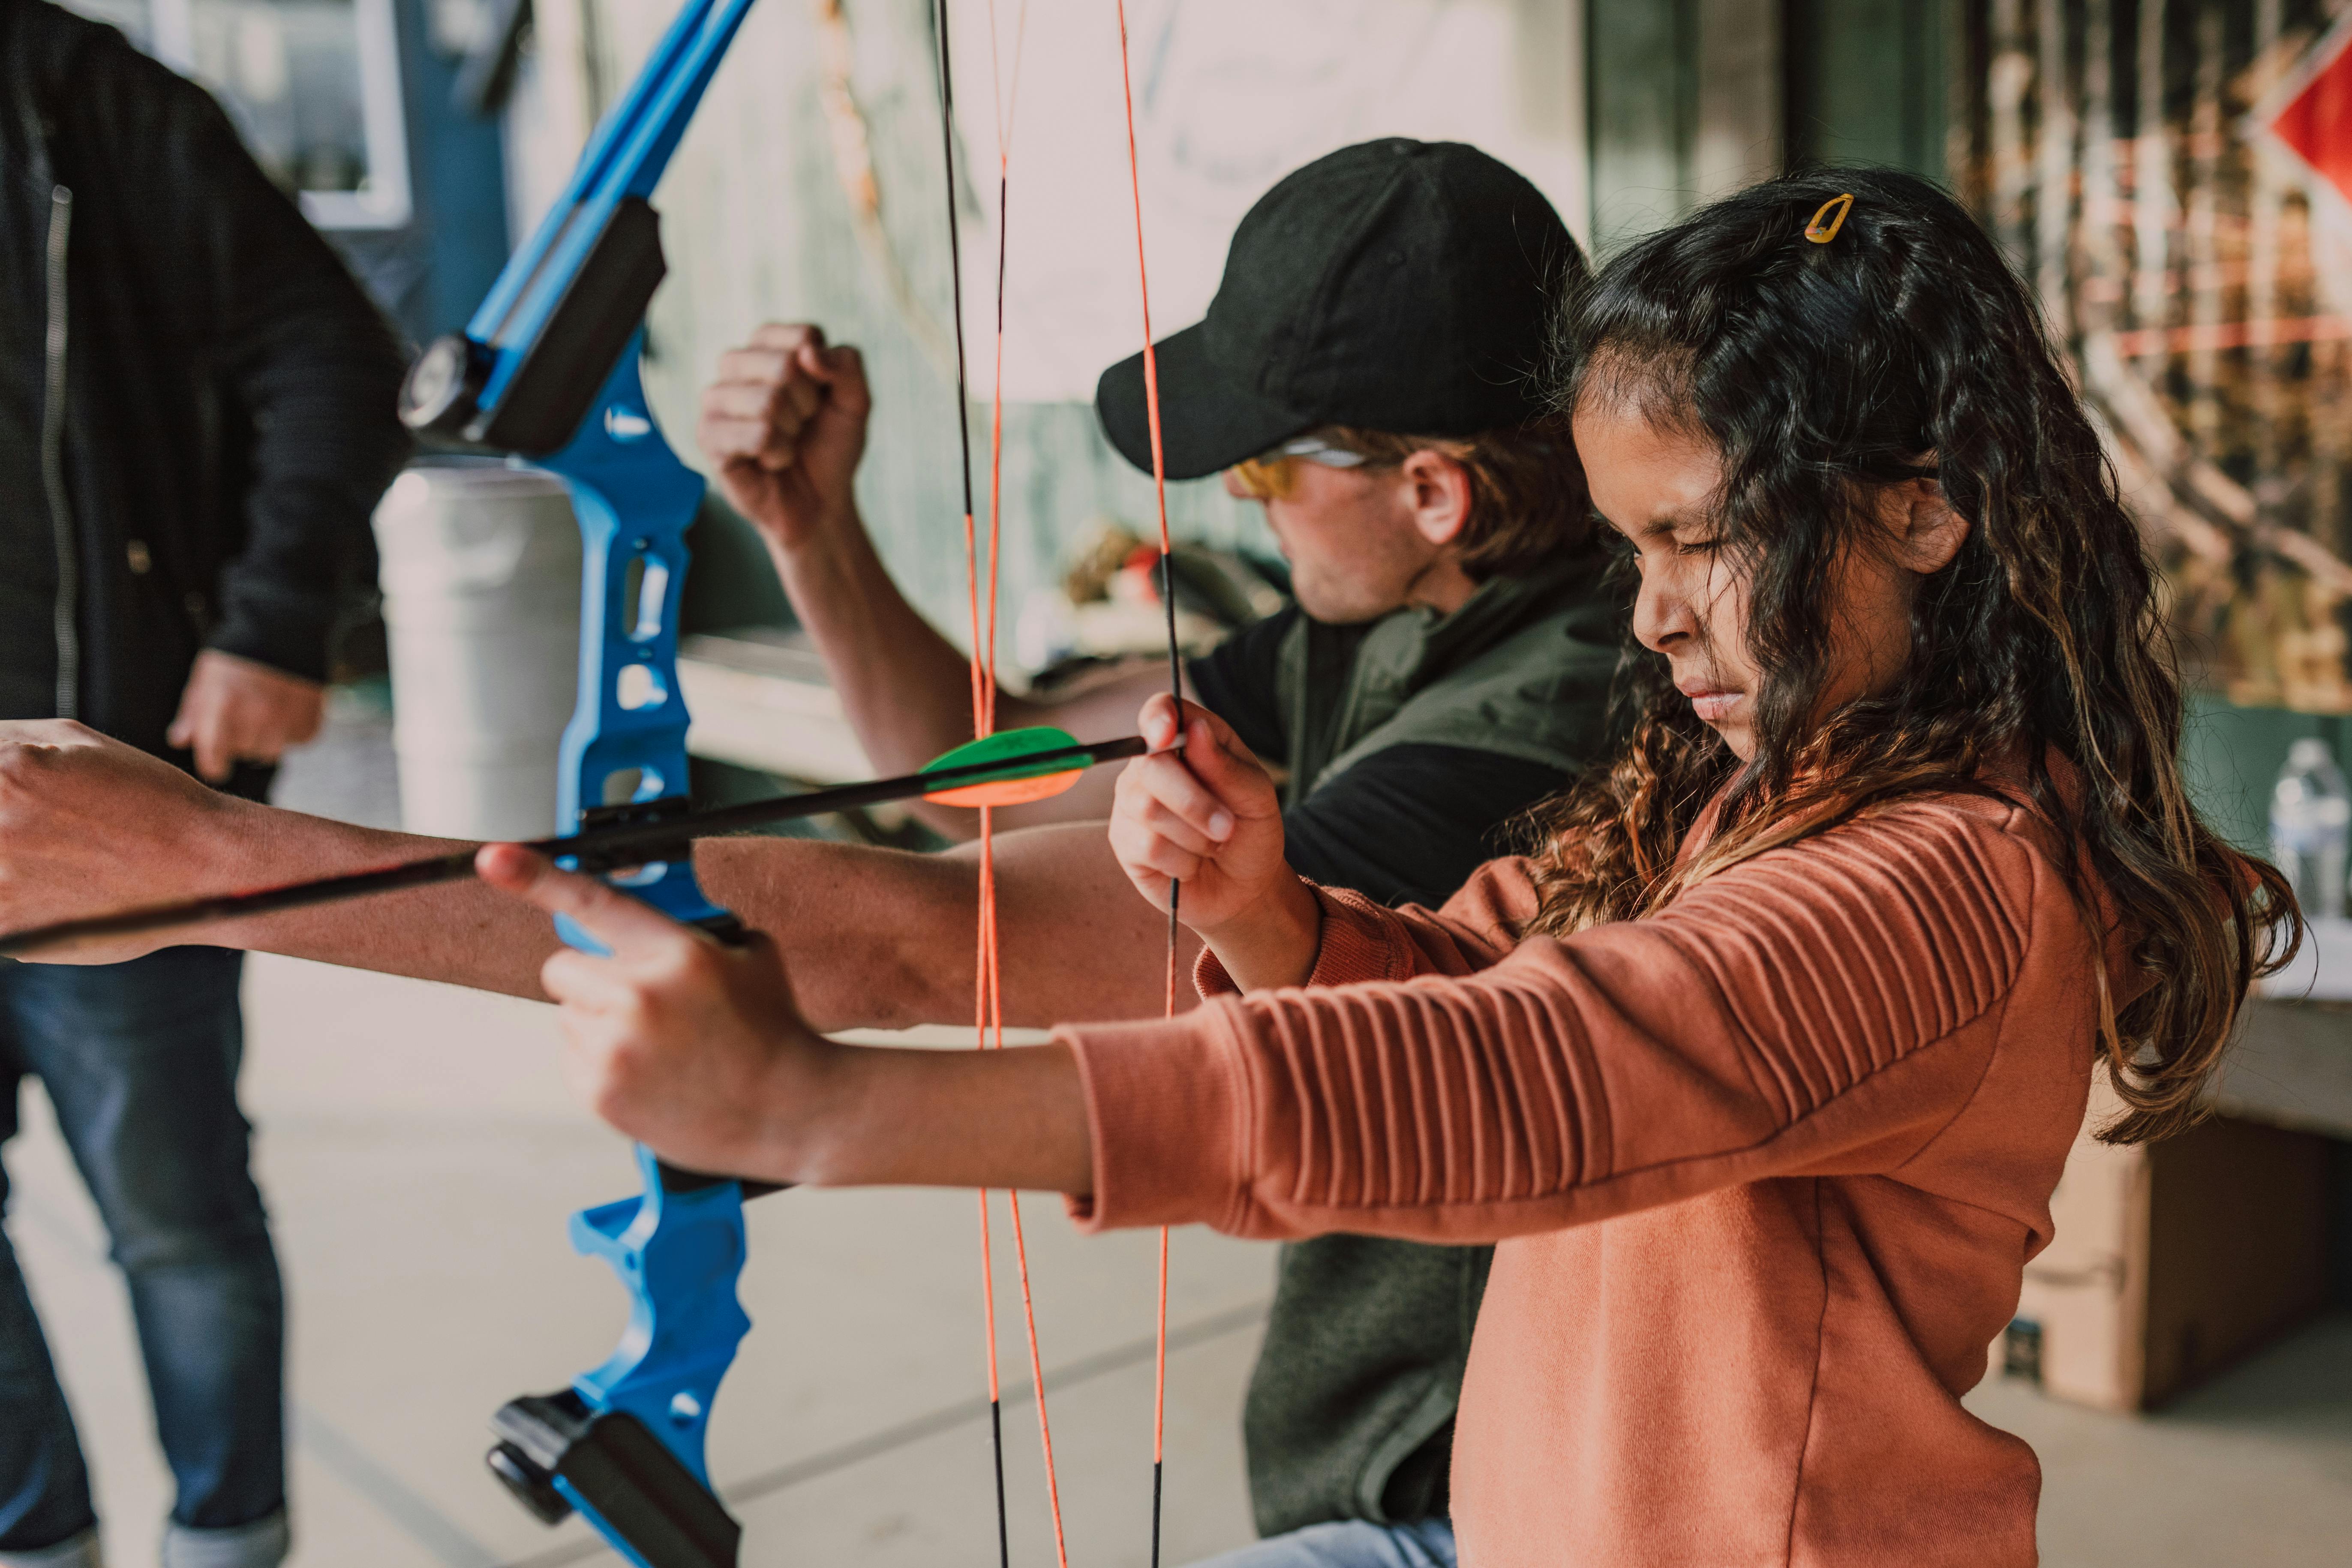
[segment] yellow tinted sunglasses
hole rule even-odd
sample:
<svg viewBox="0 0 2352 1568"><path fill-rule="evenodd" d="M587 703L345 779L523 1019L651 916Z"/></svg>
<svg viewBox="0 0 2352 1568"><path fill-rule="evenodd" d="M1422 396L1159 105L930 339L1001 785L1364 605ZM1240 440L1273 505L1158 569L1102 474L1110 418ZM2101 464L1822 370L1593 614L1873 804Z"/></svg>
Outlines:
<svg viewBox="0 0 2352 1568"><path fill-rule="evenodd" d="M1342 447L1316 436L1306 436L1285 443L1267 452L1238 463L1232 469L1240 489L1250 498L1260 501L1285 498L1292 487L1295 463L1305 461L1343 470L1366 465L1370 459L1364 454Z"/></svg>

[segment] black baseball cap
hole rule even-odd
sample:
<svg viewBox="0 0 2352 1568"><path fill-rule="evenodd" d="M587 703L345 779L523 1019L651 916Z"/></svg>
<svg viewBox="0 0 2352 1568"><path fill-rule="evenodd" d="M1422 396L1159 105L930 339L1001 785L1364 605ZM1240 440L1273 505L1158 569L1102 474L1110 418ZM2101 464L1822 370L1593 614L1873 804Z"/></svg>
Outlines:
<svg viewBox="0 0 2352 1568"><path fill-rule="evenodd" d="M1286 175L1251 208L1234 233L1222 282L1203 321L1155 344L1166 470L1171 479L1205 477L1325 424L1435 436L1462 436L1522 423L1544 412L1541 364L1563 288L1583 273L1583 257L1549 202L1523 176L1471 145L1389 138L1340 149ZM1152 467L1141 353L1112 365L1099 379L1095 404L1108 440L1137 468Z"/></svg>

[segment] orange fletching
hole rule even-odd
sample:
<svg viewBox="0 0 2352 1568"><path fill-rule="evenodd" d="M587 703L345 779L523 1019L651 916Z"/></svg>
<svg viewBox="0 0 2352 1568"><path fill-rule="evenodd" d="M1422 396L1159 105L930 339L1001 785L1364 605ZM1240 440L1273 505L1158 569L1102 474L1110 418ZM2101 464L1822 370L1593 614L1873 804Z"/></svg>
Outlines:
<svg viewBox="0 0 2352 1568"><path fill-rule="evenodd" d="M1084 770L1074 770L1045 775L986 782L926 794L923 798L933 803L961 807L997 807L1028 803L1052 797L1070 788L1080 777Z"/></svg>

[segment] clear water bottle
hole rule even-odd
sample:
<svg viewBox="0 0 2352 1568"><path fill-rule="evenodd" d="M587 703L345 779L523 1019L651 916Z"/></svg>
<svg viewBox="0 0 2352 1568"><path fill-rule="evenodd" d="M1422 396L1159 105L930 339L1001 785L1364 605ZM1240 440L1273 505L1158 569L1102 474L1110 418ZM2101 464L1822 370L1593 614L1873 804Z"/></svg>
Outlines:
<svg viewBox="0 0 2352 1568"><path fill-rule="evenodd" d="M2352 837L2352 792L2326 742L2309 737L2294 742L2273 789L2270 812L2273 859L2291 880L2305 915L2341 920L2345 914L2347 837Z"/></svg>

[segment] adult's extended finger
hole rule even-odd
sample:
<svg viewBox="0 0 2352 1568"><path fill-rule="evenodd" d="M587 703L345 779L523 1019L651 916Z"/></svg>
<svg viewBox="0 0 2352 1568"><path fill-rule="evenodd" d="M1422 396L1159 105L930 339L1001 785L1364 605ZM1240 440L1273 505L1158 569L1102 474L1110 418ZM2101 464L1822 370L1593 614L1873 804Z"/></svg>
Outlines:
<svg viewBox="0 0 2352 1568"><path fill-rule="evenodd" d="M695 933L654 908L595 879L559 869L546 858L512 844L486 844L476 856L476 871L485 883L554 914L565 915L617 955L629 956Z"/></svg>
<svg viewBox="0 0 2352 1568"><path fill-rule="evenodd" d="M197 774L209 783L219 784L229 780L234 767L233 747L228 731L228 715L215 706L194 722L191 747Z"/></svg>

